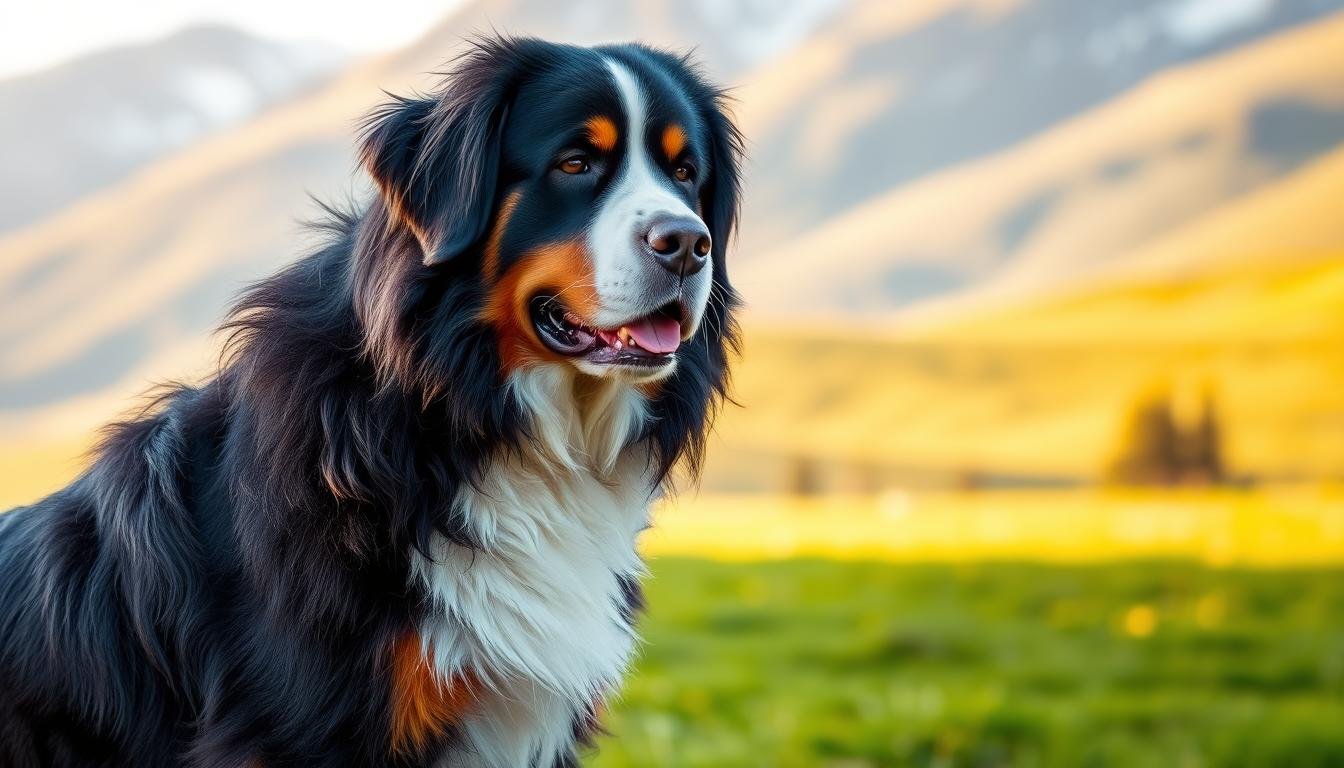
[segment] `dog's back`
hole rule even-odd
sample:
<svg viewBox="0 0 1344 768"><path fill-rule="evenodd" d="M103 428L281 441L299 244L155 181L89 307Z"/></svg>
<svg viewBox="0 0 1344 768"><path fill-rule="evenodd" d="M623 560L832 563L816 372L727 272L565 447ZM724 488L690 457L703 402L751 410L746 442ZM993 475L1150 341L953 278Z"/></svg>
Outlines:
<svg viewBox="0 0 1344 768"><path fill-rule="evenodd" d="M209 635L191 630L209 610L208 568L203 556L209 546L227 546L227 536L208 543L200 512L211 508L197 484L207 480L209 441L201 441L193 424L219 417L208 396L180 388L165 395L158 413L110 427L92 466L71 485L33 505L0 515L0 689L0 763L7 765L167 764L183 751L175 725L191 721L194 691L184 653L204 654ZM123 750L133 743L134 756Z"/></svg>
<svg viewBox="0 0 1344 768"><path fill-rule="evenodd" d="M302 755L312 765L406 764L388 757L386 709L386 675L380 664L387 634L372 609L363 631L343 628L322 639L306 635L307 624L285 610L294 601L248 567L270 561L242 550L248 537L230 483L239 477L244 461L228 453L225 385L217 379L199 390L175 388L158 399L146 416L109 427L89 469L68 487L35 504L0 516L0 766L85 766L248 765L268 754ZM260 723L288 732L290 744L270 749ZM333 587L334 598L361 612L358 603Z"/></svg>

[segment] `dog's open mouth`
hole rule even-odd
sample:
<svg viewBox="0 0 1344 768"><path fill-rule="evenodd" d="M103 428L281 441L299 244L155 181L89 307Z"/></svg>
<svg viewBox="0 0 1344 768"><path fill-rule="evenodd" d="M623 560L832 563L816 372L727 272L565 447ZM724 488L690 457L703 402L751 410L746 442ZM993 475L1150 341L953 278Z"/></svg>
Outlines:
<svg viewBox="0 0 1344 768"><path fill-rule="evenodd" d="M585 323L554 295L538 295L532 299L529 306L533 324L542 342L554 352L570 357L580 357L593 364L656 367L668 364L673 360L681 341L683 310L679 302L671 302L648 314L611 329L595 328Z"/></svg>

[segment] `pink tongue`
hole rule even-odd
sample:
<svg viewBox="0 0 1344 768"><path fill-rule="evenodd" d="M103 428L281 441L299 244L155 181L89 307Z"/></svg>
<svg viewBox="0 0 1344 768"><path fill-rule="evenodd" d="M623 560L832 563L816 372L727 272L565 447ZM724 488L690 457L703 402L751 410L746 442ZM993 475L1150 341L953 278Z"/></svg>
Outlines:
<svg viewBox="0 0 1344 768"><path fill-rule="evenodd" d="M649 316L623 327L644 350L657 354L663 354L675 351L680 344L680 324L676 319L661 316Z"/></svg>

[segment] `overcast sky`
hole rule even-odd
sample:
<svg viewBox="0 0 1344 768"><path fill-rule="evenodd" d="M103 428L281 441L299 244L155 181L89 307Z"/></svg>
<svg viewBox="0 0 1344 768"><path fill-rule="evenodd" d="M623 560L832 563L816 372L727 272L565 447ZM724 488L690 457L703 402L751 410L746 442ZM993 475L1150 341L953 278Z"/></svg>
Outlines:
<svg viewBox="0 0 1344 768"><path fill-rule="evenodd" d="M312 0L130 0L4 0L0 2L0 77L36 70L109 45L152 39L196 23L221 22L274 38L323 41L352 51L369 52L391 48L412 40L462 0L375 0L371 2L339 2Z"/></svg>

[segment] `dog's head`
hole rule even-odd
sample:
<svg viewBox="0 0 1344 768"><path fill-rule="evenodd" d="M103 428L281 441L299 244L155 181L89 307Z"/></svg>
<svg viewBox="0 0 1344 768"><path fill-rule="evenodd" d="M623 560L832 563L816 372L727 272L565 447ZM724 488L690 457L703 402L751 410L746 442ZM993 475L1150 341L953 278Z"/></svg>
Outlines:
<svg viewBox="0 0 1344 768"><path fill-rule="evenodd" d="M490 329L502 374L549 362L572 365L585 375L645 383L688 376L697 390L721 388L723 348L730 339L732 293L725 270L725 248L737 213L739 138L722 107L722 93L706 84L687 60L635 45L588 49L523 39L477 42L436 94L393 101L370 117L362 158L379 187L390 226L408 234L424 270L477 286L470 294L457 292L452 301L472 303L473 322Z"/></svg>

